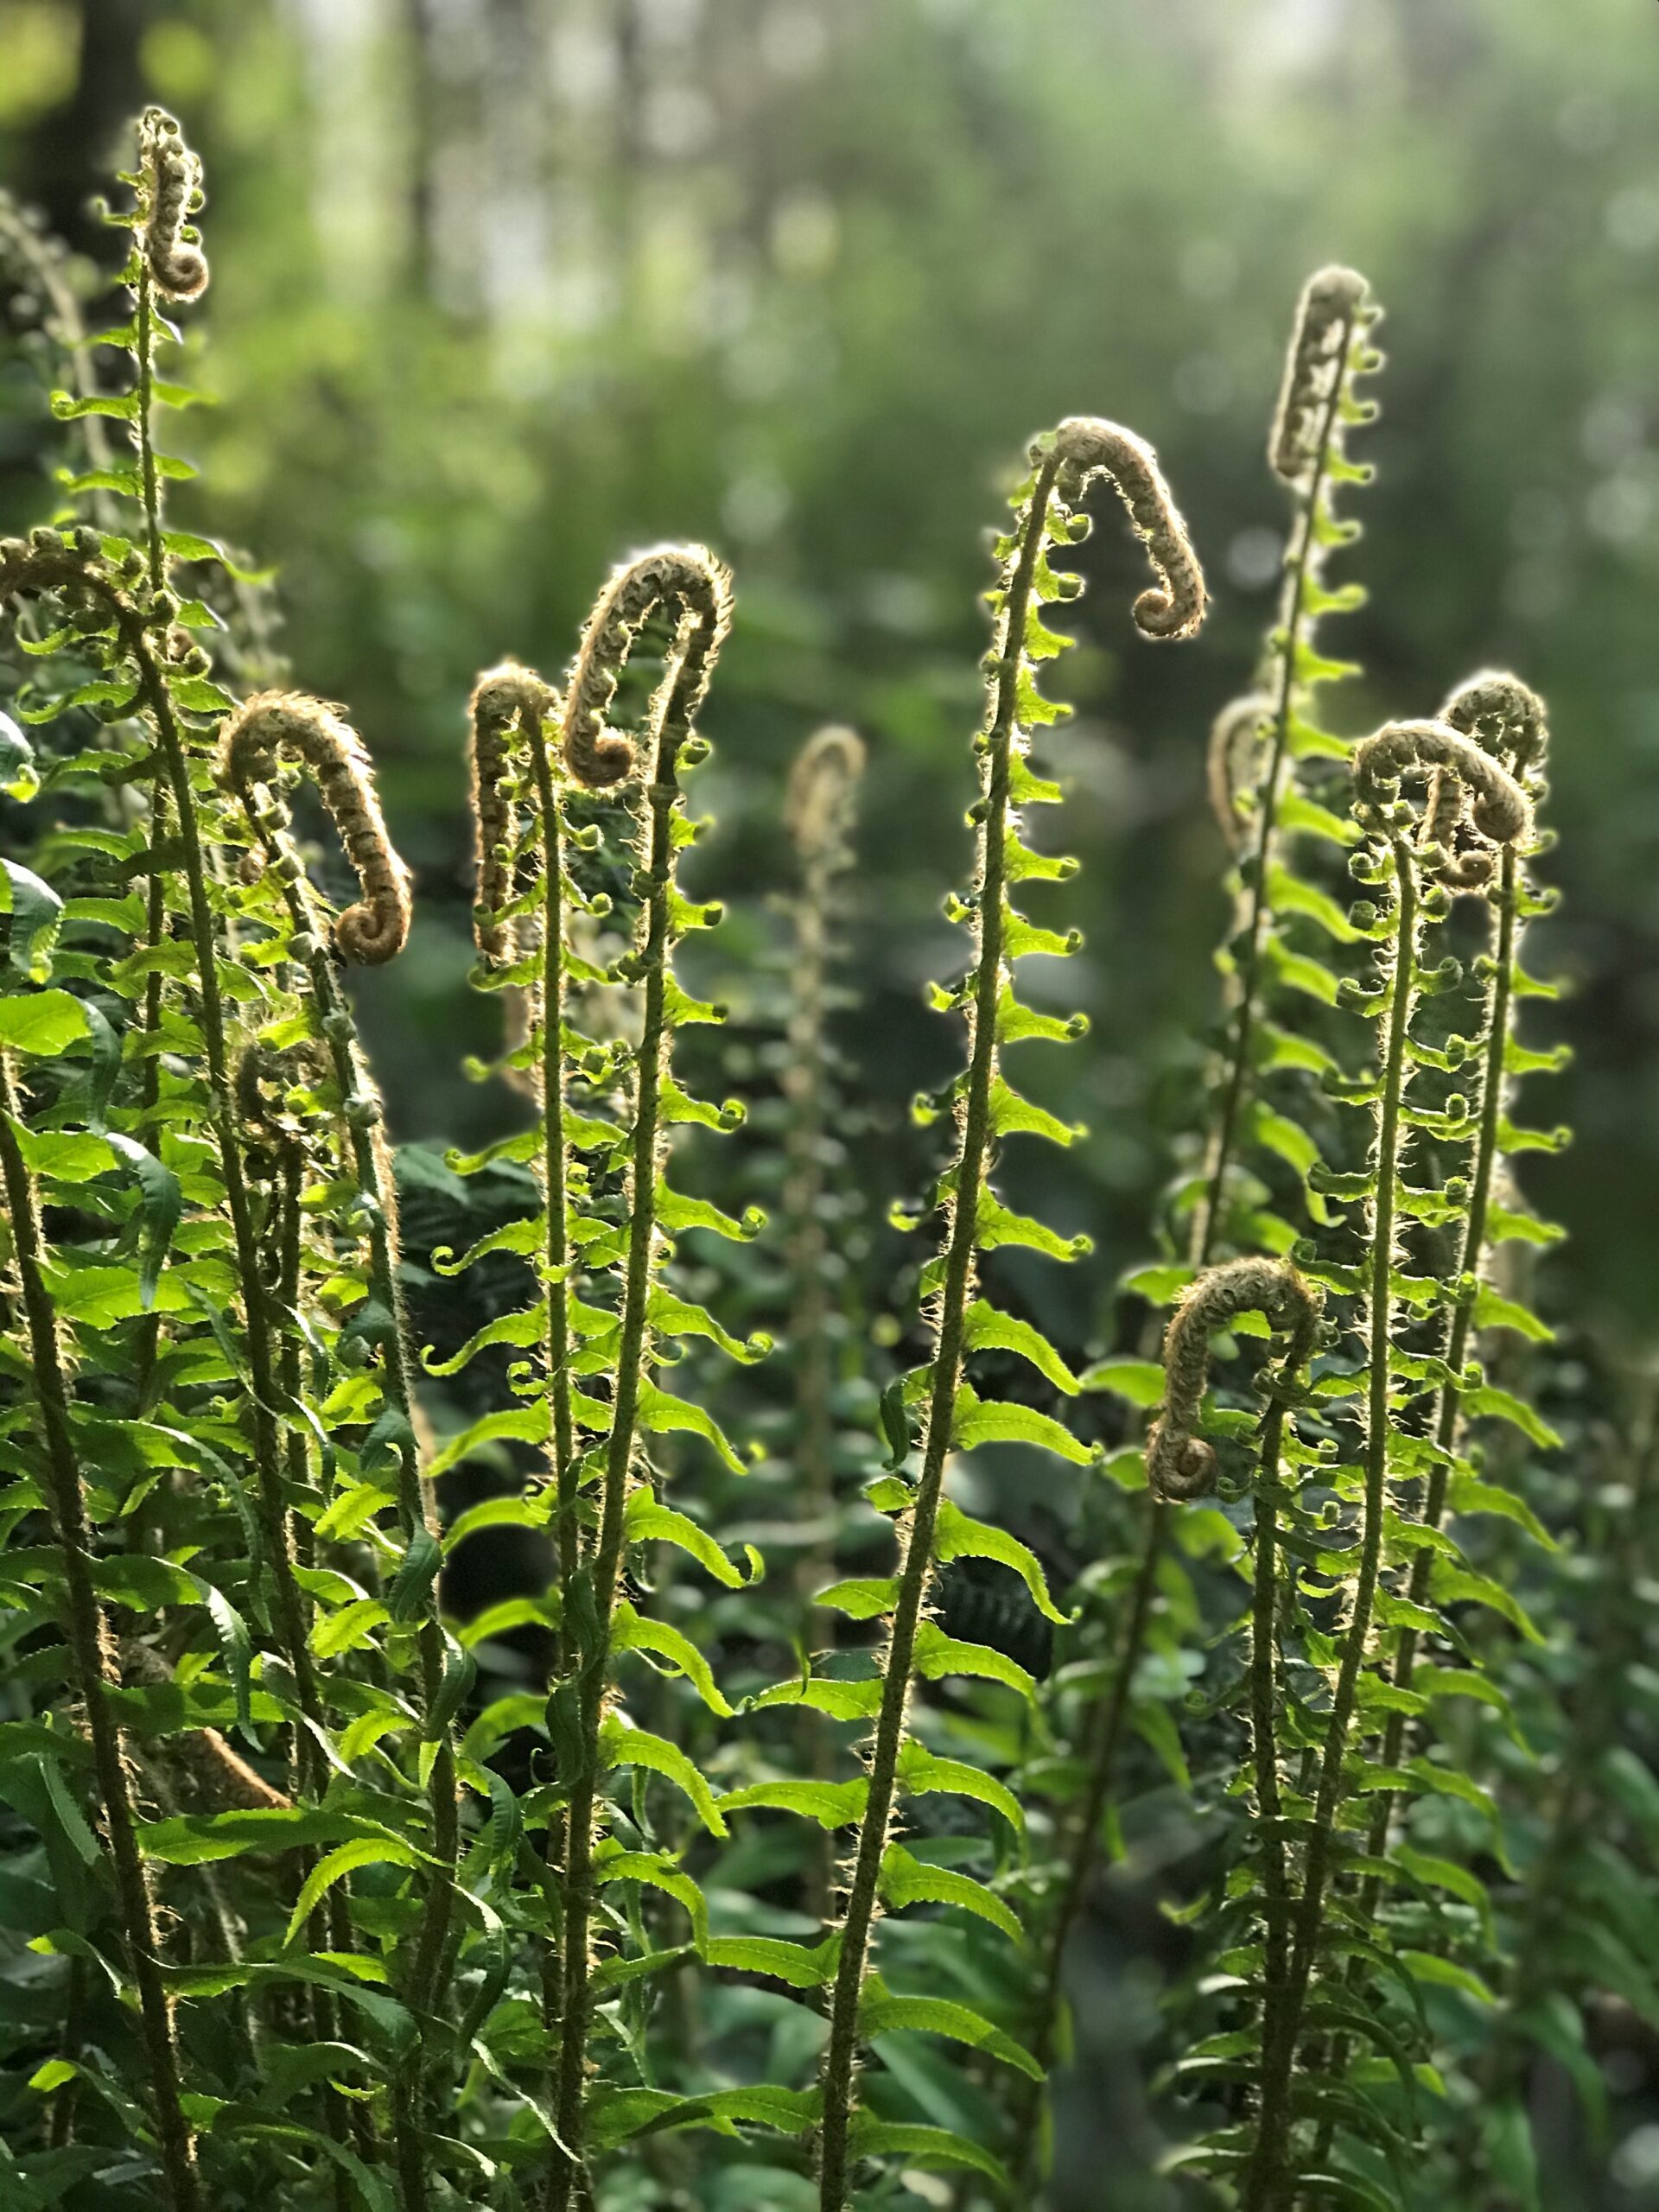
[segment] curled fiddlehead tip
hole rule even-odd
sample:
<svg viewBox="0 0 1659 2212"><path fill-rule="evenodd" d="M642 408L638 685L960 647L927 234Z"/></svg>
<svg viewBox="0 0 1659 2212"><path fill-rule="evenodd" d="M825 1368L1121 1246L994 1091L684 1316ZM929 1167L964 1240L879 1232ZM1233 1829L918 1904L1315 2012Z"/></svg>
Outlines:
<svg viewBox="0 0 1659 2212"><path fill-rule="evenodd" d="M817 731L798 753L790 775L785 805L785 823L799 851L806 856L822 853L846 837L858 785L866 768L867 753L863 741L849 728L830 724Z"/></svg>
<svg viewBox="0 0 1659 2212"><path fill-rule="evenodd" d="M275 692L254 694L222 725L218 770L222 785L246 798L252 785L271 781L283 754L299 760L310 771L358 877L364 896L337 917L334 941L342 957L362 964L382 964L398 954L407 939L411 912L410 874L392 845L380 807L370 757L360 740L336 709L305 694Z"/></svg>
<svg viewBox="0 0 1659 2212"><path fill-rule="evenodd" d="M1205 1494L1213 1485L1217 1465L1214 1449L1197 1433L1208 1377L1210 1335L1249 1311L1261 1311L1275 1332L1289 1332L1280 1372L1289 1376L1305 1364L1313 1350L1321 1304L1319 1293L1285 1261L1244 1256L1203 1272L1188 1287L1166 1331L1164 1351L1166 1385L1166 1404L1147 1440L1147 1464L1149 1484L1156 1496L1179 1503Z"/></svg>
<svg viewBox="0 0 1659 2212"><path fill-rule="evenodd" d="M474 933L481 957L493 962L505 959L512 950L509 930L501 915L513 889L513 848L517 833L517 814L506 784L511 770L511 732L527 720L541 723L555 713L558 701L552 689L537 672L511 660L481 674L469 702L472 794L476 840Z"/></svg>
<svg viewBox="0 0 1659 2212"><path fill-rule="evenodd" d="M1548 749L1548 714L1543 699L1519 678L1506 671L1484 671L1466 680L1450 694L1439 715L1448 727L1469 736L1497 756L1518 780L1541 768Z"/></svg>
<svg viewBox="0 0 1659 2212"><path fill-rule="evenodd" d="M1252 788L1255 779L1252 765L1274 710L1274 702L1264 693L1255 692L1236 698L1222 709L1212 724L1207 755L1207 785L1213 813L1230 846L1236 850L1243 842L1243 821L1239 810L1239 798Z"/></svg>
<svg viewBox="0 0 1659 2212"><path fill-rule="evenodd" d="M1109 477L1160 582L1136 599L1132 616L1143 634L1158 640L1179 640L1193 635L1203 621L1207 604L1204 577L1181 516L1168 489L1154 449L1133 432L1098 417L1071 417L1060 423L1055 435L1055 451L1060 462L1058 489L1068 503L1080 498L1096 473Z"/></svg>
<svg viewBox="0 0 1659 2212"><path fill-rule="evenodd" d="M731 618L731 574L708 549L695 544L652 548L616 569L589 614L569 683L563 716L564 761L572 777L594 789L615 784L631 773L636 755L632 740L605 725L620 672L640 632L659 605L677 607L677 632L666 676L652 704L653 720L674 703L680 721L689 725L700 706Z"/></svg>
<svg viewBox="0 0 1659 2212"><path fill-rule="evenodd" d="M188 232L188 217L202 202L202 166L199 157L185 144L178 123L159 107L147 108L138 124L139 157L143 178L142 250L156 289L169 301L194 301L206 290L209 281L209 265L198 241Z"/></svg>
<svg viewBox="0 0 1659 2212"><path fill-rule="evenodd" d="M1357 745L1351 763L1356 795L1363 808L1379 811L1387 806L1402 779L1415 771L1430 781L1430 828L1444 833L1449 802L1435 772L1446 772L1466 792L1472 829L1493 845L1514 845L1523 842L1530 831L1533 810L1525 791L1507 770L1471 739L1443 721L1425 720L1391 722Z"/></svg>
<svg viewBox="0 0 1659 2212"><path fill-rule="evenodd" d="M1342 378L1352 333L1362 320L1369 320L1366 279L1351 269L1333 264L1317 270L1304 287L1287 357L1283 382L1270 433L1268 455L1273 471L1288 482L1300 482L1315 463L1319 440L1319 425L1335 380Z"/></svg>

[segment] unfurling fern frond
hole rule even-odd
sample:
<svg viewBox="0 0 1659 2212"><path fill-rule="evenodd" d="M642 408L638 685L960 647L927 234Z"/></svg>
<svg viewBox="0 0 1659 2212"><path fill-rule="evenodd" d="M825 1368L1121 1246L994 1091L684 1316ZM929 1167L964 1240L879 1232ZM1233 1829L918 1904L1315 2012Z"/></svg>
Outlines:
<svg viewBox="0 0 1659 2212"><path fill-rule="evenodd" d="M1333 2105L1298 2067L1305 2037L1340 2010L1345 1958L1331 1899L1349 1849L1343 1813L1363 1759L1355 1740L1383 1723L1389 1700L1371 1691L1379 1657L1374 1634L1402 1624L1408 1615L1382 1586L1386 1560L1433 1540L1413 1533L1399 1486L1422 1474L1422 1444L1403 1416L1426 1367L1403 1340L1409 1318L1438 1302L1438 1286L1406 1272L1403 1230L1421 1217L1424 1196L1404 1179L1415 1138L1466 1144L1473 1131L1466 1099L1453 1094L1437 1107L1424 1096L1420 1075L1446 1070L1457 1056L1431 1043L1420 1025L1420 1005L1459 987L1462 972L1454 960L1427 964L1425 933L1448 912L1449 896L1424 878L1438 849L1419 849L1417 820L1408 803L1391 796L1402 778L1449 771L1465 779L1480 833L1512 845L1529 831L1531 808L1516 779L1459 733L1441 723L1397 723L1362 741L1354 754L1355 812L1369 839L1354 857L1354 873L1381 895L1354 911L1353 922L1378 945L1376 982L1345 982L1342 1001L1380 1025L1375 1074L1343 1089L1373 1117L1370 1161L1360 1176L1324 1179L1325 1189L1360 1205L1366 1249L1356 1268L1306 1260L1310 1271L1352 1299L1365 1362L1351 1381L1360 1405L1358 1464L1332 1472L1338 1496L1354 1499L1358 1518L1351 1550L1326 1542L1317 1562L1344 1609L1334 1637L1299 1597L1285 1608L1284 1622L1329 1683L1329 1708L1314 1722L1304 1806L1295 1817L1301 1852L1289 1876L1294 1903L1273 1905L1268 1923L1288 1926L1282 1981L1268 1993L1249 2142L1215 2146L1217 2164L1238 2168L1245 2212L1282 2212L1318 2173L1306 2161L1308 2140L1331 2116L1364 2131L1370 2115L1363 2098Z"/></svg>
<svg viewBox="0 0 1659 2212"><path fill-rule="evenodd" d="M741 1115L692 1099L676 1081L672 1063L675 1033L687 1024L721 1020L721 1008L690 999L674 976L673 949L688 930L715 925L721 909L688 901L677 884L678 854L696 832L685 816L681 777L708 749L693 729L731 615L730 578L704 549L667 547L639 557L614 575L591 616L566 696L561 731L565 766L579 781L601 785L626 774L636 756L632 742L603 725L622 667L648 623L660 615L671 625L665 671L648 709L635 892L640 906L633 946L616 968L617 979L639 992L641 1020L625 1124L615 1147L626 1175L624 1224L614 1243L622 1285L596 1370L611 1399L578 1414L602 1433L590 1457L598 1525L568 1576L560 1675L550 1706L550 1730L560 1756L565 1859L560 1885L561 1951L555 2148L547 2203L556 2212L587 2197L591 2089L587 2066L598 1997L593 1948L599 1887L610 1880L673 1884L672 1866L647 1854L601 1853L605 1772L620 1766L664 1772L690 1788L705 1825L723 1833L724 1819L686 1756L614 1711L616 1657L629 1647L664 1653L674 1668L702 1677L703 1695L721 1713L730 1710L684 1637L637 1614L622 1592L626 1554L652 1519L642 1455L646 1438L677 1428L702 1433L735 1473L743 1466L710 1416L656 1383L661 1330L707 1335L741 1359L760 1357L765 1339L740 1344L700 1308L672 1295L662 1278L667 1237L683 1224L747 1238L760 1226L758 1217L740 1223L671 1191L664 1159L672 1127L690 1121L729 1129Z"/></svg>
<svg viewBox="0 0 1659 2212"><path fill-rule="evenodd" d="M1203 1495L1214 1486L1217 1462L1214 1449L1198 1434L1202 1402L1208 1378L1210 1338L1244 1312L1261 1311L1274 1329L1294 1325L1296 1332L1286 1363L1292 1370L1306 1363L1317 1306L1313 1295L1292 1268L1281 1262L1242 1258L1210 1270L1195 1281L1184 1295L1166 1334L1164 1352L1167 1391L1166 1408L1149 1432L1147 1456L1147 1478L1154 1491L1166 1500L1182 1501Z"/></svg>
<svg viewBox="0 0 1659 2212"><path fill-rule="evenodd" d="M1073 943L1028 923L1009 896L1019 881L1071 873L1024 845L1018 823L1020 807L1059 798L1026 763L1030 730L1059 713L1038 693L1033 664L1062 644L1043 624L1043 606L1072 592L1049 566L1048 547L1076 542L1086 524L1071 512L1096 474L1117 489L1161 579L1136 601L1135 620L1150 637L1187 636L1204 613L1203 582L1150 448L1117 426L1075 417L1032 448L1033 473L1016 495L1014 527L1000 541L985 728L976 743L982 766L976 886L957 912L975 930L975 959L962 985L936 996L968 1018L969 1064L952 1090L957 1152L934 1196L945 1226L940 1253L923 1275L935 1333L934 1358L905 1385L901 1396L922 1408L921 1466L914 1481L895 1467L874 1501L899 1520L899 1569L877 1600L889 1624L878 1664L868 1777L862 1783L831 2005L819 2135L819 2194L823 2212L843 2212L858 2157L886 2147L882 2124L859 2107L856 2064L861 2044L889 2020L894 2027L934 2025L995 2049L1019 2069L1041 2076L1037 2061L965 2007L952 2027L923 1999L889 1995L871 1962L872 1936L896 1845L892 1824L901 1790L960 1787L973 1777L929 1754L908 1726L915 1678L956 1669L1006 1674L980 1646L953 1646L927 1618L940 1551L947 1455L996 1438L1024 1438L1082 1462L1092 1457L1057 1423L1019 1408L981 1401L964 1373L976 1343L1014 1343L1052 1373L1056 1357L1035 1333L1007 1321L974 1289L978 1252L1011 1243L1068 1259L1087 1247L1008 1211L988 1181L1001 1135L1023 1129L1065 1137L1067 1133L1017 1098L1001 1071L1003 1048L1027 1037L1075 1037L1084 1024L1033 1014L1018 1001L1008 964L1024 951L1067 952Z"/></svg>

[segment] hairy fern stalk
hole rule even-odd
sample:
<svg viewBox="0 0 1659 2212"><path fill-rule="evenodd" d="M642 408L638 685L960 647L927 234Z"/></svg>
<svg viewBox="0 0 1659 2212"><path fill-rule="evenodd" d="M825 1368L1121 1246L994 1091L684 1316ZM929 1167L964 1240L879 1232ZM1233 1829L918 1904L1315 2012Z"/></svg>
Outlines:
<svg viewBox="0 0 1659 2212"><path fill-rule="evenodd" d="M1172 1249L1185 1258L1132 1274L1128 1287L1161 1304L1179 1294L1224 1252L1284 1254L1297 1236L1255 1164L1264 1162L1298 1179L1297 1203L1324 1222L1325 1203L1305 1179L1319 1156L1302 1095L1310 1078L1335 1065L1297 1009L1335 999L1336 983L1316 950L1321 940L1353 943L1356 932L1318 877L1321 850L1345 849L1357 835L1345 810L1325 803L1348 747L1315 720L1320 690L1355 671L1320 649L1323 621L1364 604L1360 585L1331 586L1325 573L1330 556L1357 543L1360 525L1338 513L1337 493L1370 476L1346 451L1349 433L1376 420L1376 406L1357 387L1383 365L1371 337L1381 314L1357 272L1335 265L1314 272L1299 301L1267 449L1269 465L1294 502L1279 609L1253 690L1222 709L1211 730L1206 770L1211 805L1228 845L1234 913L1217 958L1228 998L1222 1047L1216 1059L1199 1166L1182 1177L1173 1194ZM1108 1675L1077 1733L1085 1778L1065 1825L1064 1866L1045 1934L1032 2044L1046 2069L1062 2032L1063 1978L1068 1944L1094 1881L1121 1758L1135 1724L1162 1719L1137 1693L1172 1569L1170 1498L1185 1494L1177 1484L1149 1484L1140 1554L1109 1630ZM1144 1406L1159 1388L1141 1361L1099 1363L1084 1378L1089 1387L1122 1391ZM1024 2151L1027 2173L1042 2164L1041 2141L1033 2126Z"/></svg>
<svg viewBox="0 0 1659 2212"><path fill-rule="evenodd" d="M471 1156L397 1158L353 1010L352 974L399 953L416 893L387 829L374 763L346 709L285 688L257 586L214 541L174 529L179 307L207 288L201 168L169 117L146 112L110 327L89 339L71 264L0 204L0 282L23 289L59 391L51 521L0 544L0 2024L6 2202L171 2212L625 2212L645 2202L827 2211L951 2194L961 2212L1043 2198L1068 1951L1107 1835L1134 1848L1142 1737L1189 1800L1205 1847L1161 1900L1187 1929L1194 1967L1166 1994L1166 2160L1241 2212L1548 2202L1527 2070L1543 2050L1598 2104L1590 2021L1607 1990L1641 2012L1627 1929L1650 1920L1652 1409L1633 1427L1600 1369L1557 1357L1516 1256L1559 1234L1522 1195L1527 1156L1566 1141L1520 1118L1517 1094L1562 1059L1527 1027L1550 992L1522 957L1550 900L1542 702L1516 677L1487 672L1355 745L1319 727L1348 439L1368 418L1375 311L1362 280L1326 269L1299 308L1269 458L1294 501L1282 597L1256 688L1222 715L1209 759L1229 853L1221 1046L1157 1262L1128 1286L1167 1308L1161 1354L1075 1371L997 1281L999 1251L1081 1262L1090 1242L1014 1211L999 1189L1004 1146L1077 1132L1014 1089L1011 1048L1087 1026L1028 1006L1015 988L1028 957L1077 948L1020 900L1073 872L1026 840L1026 812L1060 798L1030 751L1062 711L1039 684L1091 486L1109 481L1155 574L1134 621L1152 639L1190 636L1205 612L1198 561L1150 448L1117 426L1064 422L1033 448L997 544L960 980L932 988L935 1013L961 1021L959 1072L916 1104L946 1156L927 1203L896 1225L937 1240L920 1272L926 1357L896 1378L851 1317L881 1309L860 1241L836 1248L828 1185L845 1106L825 1045L861 742L832 728L774 780L801 875L791 1016L756 1049L695 992L703 863L686 781L709 748L697 727L734 613L731 578L696 544L623 562L595 601L567 674L512 659L479 677L467 718L479 988L503 1013L505 1135ZM1116 1391L1152 1418L1106 1466L1150 1517L1127 1547L1091 1502L1075 1525L1109 1532L1064 1610L1036 1550L967 1509L954 1466L982 1445L1103 1459L1037 1405L988 1395L1007 1362L1040 1399ZM511 1541L518 1580L472 1609L448 1568L478 1537ZM785 1070L771 1124L696 1094L709 1065L735 1088ZM421 1241L419 1177L482 1227ZM957 1608L965 1563L1001 1580L979 1627ZM788 1310L771 1398L755 1315Z"/></svg>
<svg viewBox="0 0 1659 2212"><path fill-rule="evenodd" d="M880 1695L841 1928L820 2122L819 2178L823 2212L839 2212L849 2196L851 2159L883 2145L879 2123L855 2133L857 2049L881 2023L926 2026L931 2000L889 1999L870 1967L870 1944L900 1789L955 1788L986 1795L969 1770L948 1775L908 1732L908 1711L914 1674L993 1666L995 1656L953 1647L926 1616L938 1552L946 1454L999 1437L1023 1439L1086 1462L1090 1455L1047 1418L981 1401L965 1376L965 1361L979 1344L1014 1348L1052 1372L1057 1357L1035 1334L974 1294L977 1252L1015 1243L1069 1259L1088 1248L1009 1212L988 1186L998 1139L1021 1130L1065 1141L1070 1134L1012 1092L1000 1070L1001 1050L1027 1037L1075 1037L1082 1024L1031 1013L1016 998L1007 966L1024 951L1068 952L1074 942L1027 922L1009 902L1011 884L1070 872L1023 845L1018 810L1059 796L1026 766L1027 732L1055 715L1037 690L1033 665L1062 645L1041 618L1044 604L1064 594L1046 554L1083 534L1072 510L1093 474L1106 474L1118 490L1161 578L1136 604L1136 621L1148 637L1180 638L1196 630L1204 612L1203 586L1181 524L1147 448L1116 426L1075 417L1033 451L1033 474L1018 496L1014 527L998 545L1002 573L991 600L997 628L988 664L988 720L979 741L982 793L974 810L979 853L974 890L960 912L975 930L975 960L963 985L940 997L968 1014L969 1061L951 1099L957 1131L957 1154L936 1195L947 1224L942 1252L923 1278L933 1307L934 1357L908 1391L923 1408L920 1469L914 1484L897 1471L876 1502L899 1517L900 1568L880 1599L890 1622L879 1669ZM976 2044L994 2044L997 2032L971 2013L953 2024L948 2005L937 2024ZM972 1529L955 1513L946 1519L947 1556L973 1550ZM1017 2045L1006 2045L1014 2063L1035 2066Z"/></svg>

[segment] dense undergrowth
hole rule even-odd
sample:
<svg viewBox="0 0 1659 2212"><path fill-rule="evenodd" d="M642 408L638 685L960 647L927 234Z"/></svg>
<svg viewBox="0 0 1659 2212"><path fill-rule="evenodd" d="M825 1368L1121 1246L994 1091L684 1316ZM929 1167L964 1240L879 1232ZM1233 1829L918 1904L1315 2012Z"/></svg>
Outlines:
<svg viewBox="0 0 1659 2212"><path fill-rule="evenodd" d="M264 584L214 543L168 527L174 306L206 289L198 165L167 117L142 119L117 324L90 337L51 242L0 213L9 285L35 312L66 454L55 524L2 544L6 967L0 1001L0 1170L6 1205L0 1775L6 2203L124 2207L798 2209L1039 2202L1054 2158L1048 2088L1087 2067L1067 1973L1099 1885L1159 1775L1203 1837L1163 1898L1182 1945L1160 2037L1166 2199L1259 2211L1538 2205L1527 2096L1541 2055L1573 2081L1596 2139L1609 2009L1656 2023L1652 1422L1556 1347L1531 1302L1532 1263L1558 1233L1527 1209L1516 1164L1565 1136L1517 1116L1555 1053L1523 940L1544 912L1545 709L1518 678L1489 672L1357 742L1323 727L1326 625L1360 598L1348 565L1377 312L1352 271L1320 271L1300 302L1269 457L1293 507L1282 602L1253 688L1217 721L1211 795L1232 857L1213 1068L1119 1346L1077 1371L1024 1311L1010 1252L1088 1270L1090 1243L1019 1211L999 1188L1002 1154L1077 1134L1022 1090L1028 1042L1089 1050L1084 1017L1046 1012L1014 979L1078 944L1041 918L1044 887L1073 873L1026 824L1063 795L1033 762L1090 511L1124 512L1153 573L1131 615L1147 640L1190 639L1205 613L1199 564L1152 451L1128 429L1079 416L1034 441L995 553L983 720L963 760L974 873L949 905L966 957L929 995L960 1035L959 1071L914 1110L938 1134L938 1177L912 1209L920 1327L878 1326L869 1202L850 1178L841 918L855 883L860 740L825 731L795 765L785 815L801 864L783 969L753 983L728 1060L745 1101L697 1094L725 1010L682 979L678 948L722 918L680 880L733 580L702 547L656 548L607 581L563 679L508 662L479 677L465 746L477 830L476 986L496 999L521 1128L476 1158L393 1161L343 976L402 950L414 895L348 711L283 687ZM1062 1562L974 1510L977 1451L1069 1468L1076 1543ZM466 1608L468 1550L508 1541L519 1587Z"/></svg>

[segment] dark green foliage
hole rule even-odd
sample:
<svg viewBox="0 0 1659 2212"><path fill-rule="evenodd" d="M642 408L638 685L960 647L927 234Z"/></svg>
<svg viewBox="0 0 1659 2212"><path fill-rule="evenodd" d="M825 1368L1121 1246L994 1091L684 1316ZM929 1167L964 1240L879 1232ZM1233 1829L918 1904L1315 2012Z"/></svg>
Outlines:
<svg viewBox="0 0 1659 2212"><path fill-rule="evenodd" d="M785 1002L747 975L756 918L736 912L719 1001L686 785L733 604L728 575L701 546L658 546L614 570L561 688L512 660L480 677L471 705L476 988L505 1018L492 1065L519 1125L477 1154L391 1153L347 975L401 952L412 906L366 749L344 713L271 679L260 585L167 518L155 424L180 405L161 305L204 289L198 165L166 117L142 121L121 321L89 350L58 257L5 210L0 243L44 302L67 467L54 524L0 545L7 655L0 1125L4 1713L0 1719L0 2156L17 2204L145 2212L276 2203L286 2212L836 2212L1058 2202L1046 2087L1071 2062L1073 1942L1158 1783L1187 1844L1161 1885L1179 1954L1162 2028L1168 2198L1258 2211L1554 2212L1527 2126L1531 2071L1558 2066L1599 2126L1592 2023L1659 2018L1651 1961L1654 1424L1570 1369L1513 1263L1555 1240L1516 1185L1565 1135L1517 1118L1519 1093L1562 1058L1533 1031L1525 926L1543 912L1544 709L1516 678L1488 674L1356 744L1319 726L1322 621L1360 601L1325 579L1375 355L1362 280L1322 270L1301 304L1269 457L1294 498L1283 603L1254 691L1218 724L1211 783L1233 850L1217 1051L1121 1354L1074 1360L1047 1261L1086 1279L1092 1241L1020 1210L1026 1162L1081 1133L1008 1077L1013 1046L1086 1036L1033 982L1081 941L1024 906L1074 871L1027 836L1026 812L1062 798L1029 754L1065 710L1043 696L1092 485L1108 479L1155 575L1133 610L1146 639L1190 637L1205 612L1199 568L1150 448L1111 423L1075 416L1035 442L999 539L976 765L971 884L946 905L967 957L928 997L957 1058L913 1115L940 1147L925 1203L892 1219L921 1249L904 1323L879 1267L836 1020L857 1033L856 739L823 732L796 768L787 817L799 857ZM1067 1506L1046 1523L1002 1507L1057 1469Z"/></svg>

